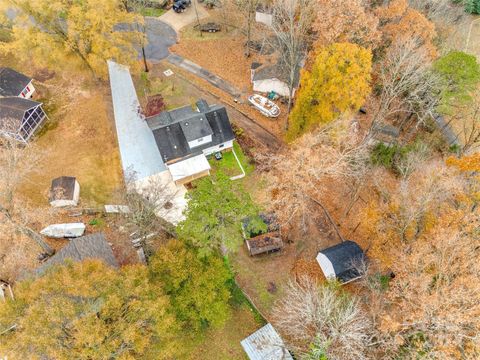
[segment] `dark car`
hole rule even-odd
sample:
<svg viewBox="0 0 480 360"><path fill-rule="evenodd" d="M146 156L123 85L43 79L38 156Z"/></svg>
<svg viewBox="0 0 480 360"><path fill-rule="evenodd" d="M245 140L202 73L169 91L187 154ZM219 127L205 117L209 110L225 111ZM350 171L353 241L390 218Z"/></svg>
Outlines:
<svg viewBox="0 0 480 360"><path fill-rule="evenodd" d="M177 0L173 5L173 9L175 12L180 13L186 10L187 7L191 5L191 0Z"/></svg>

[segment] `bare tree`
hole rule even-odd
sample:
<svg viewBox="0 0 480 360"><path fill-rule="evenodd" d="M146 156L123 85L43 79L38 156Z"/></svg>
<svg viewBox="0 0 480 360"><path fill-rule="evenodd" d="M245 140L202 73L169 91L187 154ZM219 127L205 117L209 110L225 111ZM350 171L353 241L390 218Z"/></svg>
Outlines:
<svg viewBox="0 0 480 360"><path fill-rule="evenodd" d="M461 145L460 154L467 154L478 149L480 142L480 91L478 90L472 94L472 102L466 102L468 103L458 105L454 110L448 122L455 132L460 141Z"/></svg>
<svg viewBox="0 0 480 360"><path fill-rule="evenodd" d="M130 173L127 177L126 185L120 194L124 204L128 206L129 211L124 213L127 223L132 226L136 238L140 239L141 244L144 248L148 248L147 244L147 240L152 236L158 235L159 232L164 232L175 237L174 227L164 220L174 206L173 202L177 194L178 190L169 183L165 182L160 178L150 178L139 186L134 173Z"/></svg>
<svg viewBox="0 0 480 360"><path fill-rule="evenodd" d="M252 32L255 21L255 16L257 8L260 4L260 0L234 0L235 3L238 9L243 15L245 19L245 28L247 41L245 46L245 56L248 57L251 55L250 50L252 39Z"/></svg>
<svg viewBox="0 0 480 360"><path fill-rule="evenodd" d="M318 1L312 0L276 0L273 4L273 16L272 29L275 34L276 40L275 44L279 51L281 69L285 74L288 81L289 96L288 103L288 113L290 112L293 98L293 93L299 79L299 73L304 61L311 38L311 31L312 25L315 19L315 7ZM285 129L288 129L288 115L286 119Z"/></svg>
<svg viewBox="0 0 480 360"><path fill-rule="evenodd" d="M400 117L399 126L403 126L415 115L418 124L433 116L438 102L437 94L438 84L438 78L431 70L431 61L425 49L418 46L418 39L396 40L387 51L386 55L379 67L379 76L380 92L375 116L372 122L371 132L377 123L385 120L393 116Z"/></svg>
<svg viewBox="0 0 480 360"><path fill-rule="evenodd" d="M136 20L133 25L135 29L135 41L140 45L144 67L144 72L149 72L148 64L146 57L145 47L147 43L147 33L148 19L142 16L137 16ZM131 13L140 14L153 3L151 0L121 0L122 5L127 13Z"/></svg>
<svg viewBox="0 0 480 360"><path fill-rule="evenodd" d="M320 285L314 280L309 277L303 277L297 282L291 280L286 286L283 297L277 301L273 310L274 325L281 332L288 343L293 350L304 356L315 351L323 354L327 359L357 360L366 359L366 348L370 342L371 323L365 314L356 298L346 295L332 285Z"/></svg>
<svg viewBox="0 0 480 360"><path fill-rule="evenodd" d="M14 228L19 232L36 242L44 251L50 255L55 252L43 239L38 233L29 226L29 213L27 205L21 198L18 193L18 189L21 184L26 181L32 173L41 169L40 164L44 154L37 148L30 144L22 144L10 137L0 137L0 221Z"/></svg>
<svg viewBox="0 0 480 360"><path fill-rule="evenodd" d="M468 207L459 212L447 213L438 219L438 225L430 232L429 236L406 247L402 247L395 253L396 259L393 269L397 275L391 285L387 295L392 305L382 314L388 325L382 329L388 340L390 332L396 334L397 340L386 342L386 346L390 351L401 346L403 352L411 345L414 358L418 351L418 347L423 350L428 358L441 359L453 359L462 354L461 358L470 359L478 358L480 326L479 317L475 315L480 309L478 299L480 295L480 288L476 279L480 270L478 261L475 255L478 251L479 239L476 231L479 217L478 210L471 212ZM421 332L429 347L426 352L421 345L409 344L409 338Z"/></svg>
<svg viewBox="0 0 480 360"><path fill-rule="evenodd" d="M368 172L368 148L362 141L349 118L340 118L332 123L311 133L306 134L280 153L264 157L258 156L259 164L259 169L267 173L272 208L277 214L282 225L299 225L304 233L307 229L308 222L312 214L312 198L320 200L331 182L340 179L347 183L359 185L363 182L361 180Z"/></svg>

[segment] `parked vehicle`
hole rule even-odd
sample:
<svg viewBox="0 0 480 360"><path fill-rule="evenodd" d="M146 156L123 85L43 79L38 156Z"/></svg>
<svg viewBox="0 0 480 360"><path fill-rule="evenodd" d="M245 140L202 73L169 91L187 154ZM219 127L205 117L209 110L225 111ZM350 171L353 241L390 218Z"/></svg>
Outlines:
<svg viewBox="0 0 480 360"><path fill-rule="evenodd" d="M173 10L178 13L184 12L188 6L189 7L191 4L191 0L177 0L173 5Z"/></svg>
<svg viewBox="0 0 480 360"><path fill-rule="evenodd" d="M280 114L280 108L272 101L267 98L257 94L252 94L248 99L251 104L265 116L270 117L278 117Z"/></svg>

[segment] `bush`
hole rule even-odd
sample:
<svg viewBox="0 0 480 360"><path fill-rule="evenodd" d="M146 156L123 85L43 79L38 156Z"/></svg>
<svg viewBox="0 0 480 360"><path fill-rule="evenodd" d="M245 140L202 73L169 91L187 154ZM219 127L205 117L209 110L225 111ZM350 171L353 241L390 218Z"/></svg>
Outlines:
<svg viewBox="0 0 480 360"><path fill-rule="evenodd" d="M473 14L480 14L480 0L465 0L465 8L466 12Z"/></svg>
<svg viewBox="0 0 480 360"><path fill-rule="evenodd" d="M397 174L402 174L404 165L408 162L409 154L414 153L427 153L429 150L425 144L419 140L413 143L405 146L400 146L396 144L388 146L383 143L377 144L373 149L370 156L370 160L373 165L382 166L393 171Z"/></svg>

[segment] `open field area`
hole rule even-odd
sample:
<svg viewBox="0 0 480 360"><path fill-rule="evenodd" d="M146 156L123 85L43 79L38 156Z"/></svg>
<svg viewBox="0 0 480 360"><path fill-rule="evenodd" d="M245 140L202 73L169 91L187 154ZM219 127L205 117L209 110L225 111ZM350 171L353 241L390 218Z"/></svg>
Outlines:
<svg viewBox="0 0 480 360"><path fill-rule="evenodd" d="M204 359L219 360L249 360L240 344L241 340L248 336L257 329L261 324L255 318L250 308L246 305L242 304L234 307L230 318L221 329L208 330L203 339L198 341L198 344L194 342L194 346L189 352L192 354L187 358L190 360Z"/></svg>
<svg viewBox="0 0 480 360"><path fill-rule="evenodd" d="M38 100L44 102L46 113L50 117L35 139L35 144L44 155L44 160L35 174L29 178L22 188L22 193L35 205L46 205L51 180L57 176L76 176L81 188L81 200L82 206L100 206L109 202L114 191L122 185L122 179L120 163L109 99L109 90L106 84L95 84L80 77L77 82L71 79L68 74L55 74L53 78L38 82Z"/></svg>

